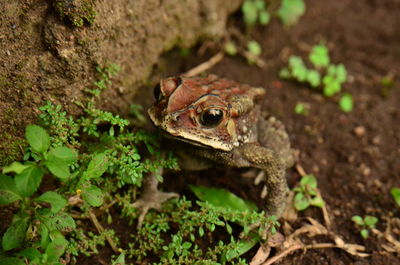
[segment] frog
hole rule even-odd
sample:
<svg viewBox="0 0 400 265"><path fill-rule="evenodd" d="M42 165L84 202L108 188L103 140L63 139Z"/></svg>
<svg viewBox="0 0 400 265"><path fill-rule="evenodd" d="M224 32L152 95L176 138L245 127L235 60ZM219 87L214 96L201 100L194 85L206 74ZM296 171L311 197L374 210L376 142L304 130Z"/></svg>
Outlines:
<svg viewBox="0 0 400 265"><path fill-rule="evenodd" d="M282 122L266 111L262 110L262 102L267 90L211 74L204 77L187 77L183 76L163 78L154 89L155 102L148 110L149 116L154 125L162 132L167 146L175 152L182 170L202 170L217 166L223 166L239 168L256 168L264 172L267 191L265 198L265 208L267 215L281 217L285 209L286 200L289 191L286 178L286 170L292 166L295 160L289 137ZM171 193L160 193L157 189L157 183L154 179L147 184L146 200L140 200L135 207L142 208L159 208L162 201L178 195ZM143 206L150 201L152 206Z"/></svg>

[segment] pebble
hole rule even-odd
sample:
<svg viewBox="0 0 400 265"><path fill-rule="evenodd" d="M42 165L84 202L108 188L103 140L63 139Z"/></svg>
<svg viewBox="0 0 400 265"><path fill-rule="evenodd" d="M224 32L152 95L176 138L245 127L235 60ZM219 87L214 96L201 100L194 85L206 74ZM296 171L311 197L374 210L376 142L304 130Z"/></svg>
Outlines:
<svg viewBox="0 0 400 265"><path fill-rule="evenodd" d="M365 127L363 126L358 126L354 128L354 132L357 137L363 137L365 135L366 131Z"/></svg>

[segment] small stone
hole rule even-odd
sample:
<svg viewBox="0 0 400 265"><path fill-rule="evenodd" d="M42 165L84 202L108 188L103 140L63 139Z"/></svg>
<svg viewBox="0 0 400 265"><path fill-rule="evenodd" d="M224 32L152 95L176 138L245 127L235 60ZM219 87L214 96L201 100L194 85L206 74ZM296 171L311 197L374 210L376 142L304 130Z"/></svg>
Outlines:
<svg viewBox="0 0 400 265"><path fill-rule="evenodd" d="M362 172L363 176L367 177L368 176L370 175L371 171L372 170L368 167L364 167L366 168L363 168Z"/></svg>
<svg viewBox="0 0 400 265"><path fill-rule="evenodd" d="M375 136L372 140L372 143L375 145L379 145L381 142L381 138L379 136Z"/></svg>
<svg viewBox="0 0 400 265"><path fill-rule="evenodd" d="M354 132L357 137L363 137L365 135L366 131L365 127L363 126L358 126L354 128Z"/></svg>

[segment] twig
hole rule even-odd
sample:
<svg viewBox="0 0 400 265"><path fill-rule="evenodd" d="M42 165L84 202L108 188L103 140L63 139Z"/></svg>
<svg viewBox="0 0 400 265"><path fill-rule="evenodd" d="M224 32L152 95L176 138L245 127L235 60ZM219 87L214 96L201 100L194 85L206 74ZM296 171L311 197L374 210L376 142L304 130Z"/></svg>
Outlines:
<svg viewBox="0 0 400 265"><path fill-rule="evenodd" d="M245 58L249 61L255 62L254 63L257 67L262 68L262 69L266 67L266 65L267 65L265 61L256 55L253 54L246 50L238 49L238 52Z"/></svg>
<svg viewBox="0 0 400 265"><path fill-rule="evenodd" d="M98 220L95 214L90 210L89 211L89 217L92 222L95 226L99 233L105 232L103 227ZM106 239L110 246L113 250L116 253L120 253L117 248L115 243L111 237L107 236L106 235Z"/></svg>
<svg viewBox="0 0 400 265"><path fill-rule="evenodd" d="M301 177L304 177L306 174L307 176L307 174L304 169L301 165L300 163L296 163L295 167L297 172L298 172Z"/></svg>
<svg viewBox="0 0 400 265"><path fill-rule="evenodd" d="M297 245L293 245L285 250L281 252L277 255L269 259L261 265L270 265L281 259L286 256L292 252L293 252L302 248L303 246L299 244Z"/></svg>
<svg viewBox="0 0 400 265"><path fill-rule="evenodd" d="M346 248L347 244L345 244L342 246L332 243L319 243L307 245L299 244L300 243L293 245L290 247L281 252L277 255L271 258L261 265L270 265L276 262L295 251L301 249L305 250L312 249L334 248L338 248L342 249L351 254L356 255L363 257L369 256L369 254L363 253L358 253L350 252L348 248Z"/></svg>
<svg viewBox="0 0 400 265"><path fill-rule="evenodd" d="M224 57L224 53L222 52L218 52L217 54L212 57L208 60L195 67L183 74L183 76L187 76L189 77L198 75L203 72L209 69L221 61Z"/></svg>

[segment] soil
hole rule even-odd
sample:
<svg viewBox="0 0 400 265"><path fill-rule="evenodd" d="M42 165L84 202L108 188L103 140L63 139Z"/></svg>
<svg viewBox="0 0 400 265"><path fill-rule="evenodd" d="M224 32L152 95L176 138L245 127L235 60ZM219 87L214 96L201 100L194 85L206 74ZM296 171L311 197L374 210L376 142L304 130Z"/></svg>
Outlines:
<svg viewBox="0 0 400 265"><path fill-rule="evenodd" d="M315 175L332 222L331 231L341 236L345 242L365 245L370 256L366 258L351 255L340 249L332 248L297 251L283 258L278 264L400 264L400 259L395 253L391 253L382 248L386 241L373 235L364 241L350 218L355 215L373 215L379 218L378 229L384 231L388 225L387 220L400 216L400 211L390 194L391 187L400 187L400 21L400 0L357 0L326 1L306 0L307 11L293 27L285 29L276 18L266 27L258 27L251 33L263 48L262 58L267 63L263 69L250 65L241 57L226 57L208 72L256 86L261 86L267 89L266 107L285 124L294 148L299 151L299 162L306 171ZM321 42L327 43L333 63L344 63L350 77L343 89L353 95L355 104L353 112L343 113L337 105L338 98L325 98L305 85L278 79L278 71L287 64L288 57L293 54L306 58L312 46ZM188 194L187 183L226 187L243 197L261 201L252 195L259 194L260 187L249 185L238 178L232 179L232 175L239 175L242 171L218 169L217 172L184 173L167 176L163 189ZM185 58L170 52L160 63L162 69L169 69L162 75L178 75L204 61L217 51L209 50L205 53L195 54ZM79 258L76 264L95 264L110 260L111 249L106 245L97 256ZM311 217L324 224L320 209L309 209L299 214L298 219L291 225L296 229L306 222L306 217ZM128 234L126 221L114 219L112 227L123 240ZM293 108L299 102L307 103L310 107L308 115L296 115ZM294 168L288 171L288 182L292 188L301 177ZM148 105L152 100L152 92L146 89L138 101ZM394 82L392 88L382 87L383 77L391 77ZM112 110L117 104L110 99L104 106ZM328 237L318 237L314 242L332 242ZM240 27L234 15L230 27ZM393 233L399 238L399 230L393 229ZM255 255L254 251L247 256Z"/></svg>
<svg viewBox="0 0 400 265"><path fill-rule="evenodd" d="M318 181L318 185L332 221L331 231L341 236L345 242L365 245L370 257L364 258L350 255L344 251L333 248L299 251L285 257L279 264L400 264L399 257L384 250L381 245L388 243L383 239L372 235L364 241L350 218L355 215L372 215L379 218L378 229L384 231L390 218L400 217L400 209L395 203L389 192L392 187L400 187L400 20L398 16L400 9L400 0L384 0L378 1L368 0L316 1L307 1L307 12L294 27L285 30L278 20L273 20L268 26L255 29L255 38L263 47L262 57L266 62L266 67L262 69L249 65L245 60L238 57L225 57L222 62L212 68L209 72L253 85L267 88L266 107L284 122L291 138L293 147L300 151L299 162L307 173L314 174ZM344 85L343 90L353 95L355 104L353 112L345 113L340 110L337 104L338 98L325 98L305 85L287 81L281 82L278 77L279 70L287 64L287 60L290 55L300 55L305 59L312 46L323 41L329 47L332 63L344 63L349 75L349 81ZM246 197L258 192L254 186L241 186L240 181L232 181L232 173L221 174L225 177L214 178L208 171L204 177L197 180L187 179L196 183L229 187L239 195ZM179 74L204 61L207 56L193 56L167 74ZM298 227L305 222L305 217L312 217L323 224L321 210L311 209L300 214L294 225ZM293 110L297 102L309 103L310 110L308 115L296 115ZM292 187L301 177L294 169L289 172L289 183ZM393 79L394 85L388 89L382 85L382 79L389 76ZM176 180L167 183L165 189L179 190ZM315 242L333 242L325 238L320 239ZM399 231L393 229L395 235L399 238ZM232 20L232 25L236 25L236 21Z"/></svg>

